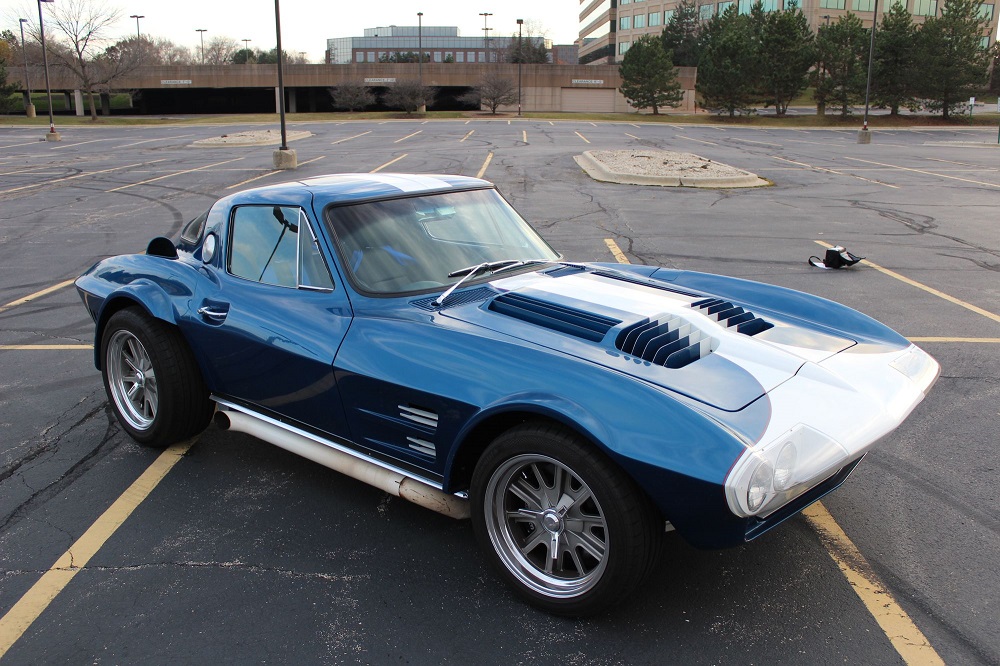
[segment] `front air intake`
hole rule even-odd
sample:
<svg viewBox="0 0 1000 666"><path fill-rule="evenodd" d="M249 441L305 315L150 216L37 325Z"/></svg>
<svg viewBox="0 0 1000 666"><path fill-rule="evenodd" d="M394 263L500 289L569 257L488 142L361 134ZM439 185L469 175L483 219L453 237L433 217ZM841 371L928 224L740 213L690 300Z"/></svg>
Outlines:
<svg viewBox="0 0 1000 666"><path fill-rule="evenodd" d="M520 294L510 292L497 297L488 305L491 311L506 315L533 324L595 342L601 341L610 329L622 322L619 320L556 304Z"/></svg>
<svg viewBox="0 0 1000 666"><path fill-rule="evenodd" d="M718 346L718 341L705 334L682 318L671 315L664 315L656 319L646 319L623 329L616 338L616 348L624 353L663 367L674 369L681 368L713 352Z"/></svg>

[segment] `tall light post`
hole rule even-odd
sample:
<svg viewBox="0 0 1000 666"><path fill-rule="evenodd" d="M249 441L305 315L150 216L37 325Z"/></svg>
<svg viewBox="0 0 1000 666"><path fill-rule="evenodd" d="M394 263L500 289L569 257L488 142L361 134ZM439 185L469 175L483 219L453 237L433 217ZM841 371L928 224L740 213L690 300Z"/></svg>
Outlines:
<svg viewBox="0 0 1000 666"><path fill-rule="evenodd" d="M522 112L522 70L523 52L522 37L523 19L516 19L519 31L518 38L518 116L521 116Z"/></svg>
<svg viewBox="0 0 1000 666"><path fill-rule="evenodd" d="M281 37L279 0L274 0L275 11L276 45L278 80L278 105L280 121L281 144L279 150L273 152L273 166L277 169L294 169L297 165L296 151L288 149L287 142L283 77L283 55Z"/></svg>
<svg viewBox="0 0 1000 666"><path fill-rule="evenodd" d="M253 40L245 38L240 41L244 41L245 45L245 51L244 49L245 59L245 64L249 64L250 53L248 43Z"/></svg>
<svg viewBox="0 0 1000 666"><path fill-rule="evenodd" d="M872 74L873 58L878 12L878 0L875 0L873 15L873 24L871 28L870 45L865 100L865 106L863 124L862 130L859 131L858 139L858 143L870 143L871 139L868 129L869 100Z"/></svg>
<svg viewBox="0 0 1000 666"><path fill-rule="evenodd" d="M422 41L422 20L423 12L417 12L418 20L418 81L422 86L422 62L423 58Z"/></svg>
<svg viewBox="0 0 1000 666"><path fill-rule="evenodd" d="M141 39L139 20L146 17L143 15L130 15L130 18L136 19L137 31L137 40Z"/></svg>
<svg viewBox="0 0 1000 666"><path fill-rule="evenodd" d="M24 31L24 25L29 19L19 18L19 23L21 35L21 42L25 73L25 84L27 92L27 100L25 105L26 117L31 118L35 117L35 109L31 99L31 91L28 67L26 53Z"/></svg>
<svg viewBox="0 0 1000 666"><path fill-rule="evenodd" d="M208 29L196 29L196 31L200 33L201 47L201 62L203 66L205 64L205 60L204 37L204 33Z"/></svg>
<svg viewBox="0 0 1000 666"><path fill-rule="evenodd" d="M41 6L43 2L52 2L55 0L38 0L40 38L43 54L43 61L45 76L50 126L50 131L46 136L46 140L51 141L61 141L61 135L55 131L52 104L52 100L47 59L47 51L45 42L43 18Z"/></svg>
<svg viewBox="0 0 1000 666"><path fill-rule="evenodd" d="M487 12L479 13L479 15L484 17L484 42L485 58L487 63L491 62L490 61L489 44L489 31L490 29L487 25L488 17L494 14Z"/></svg>

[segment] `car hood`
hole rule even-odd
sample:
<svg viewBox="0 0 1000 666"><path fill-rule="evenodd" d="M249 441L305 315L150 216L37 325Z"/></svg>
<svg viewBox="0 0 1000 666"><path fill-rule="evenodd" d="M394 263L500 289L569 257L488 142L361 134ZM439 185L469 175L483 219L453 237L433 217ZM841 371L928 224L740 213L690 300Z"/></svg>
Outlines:
<svg viewBox="0 0 1000 666"><path fill-rule="evenodd" d="M565 267L519 275L491 282L497 293L484 302L445 308L439 315L483 327L595 363L613 371L625 373L724 411L740 410L789 379L808 361L817 364L857 343L849 336L811 326L774 312L756 313L728 300L630 276L617 271Z"/></svg>

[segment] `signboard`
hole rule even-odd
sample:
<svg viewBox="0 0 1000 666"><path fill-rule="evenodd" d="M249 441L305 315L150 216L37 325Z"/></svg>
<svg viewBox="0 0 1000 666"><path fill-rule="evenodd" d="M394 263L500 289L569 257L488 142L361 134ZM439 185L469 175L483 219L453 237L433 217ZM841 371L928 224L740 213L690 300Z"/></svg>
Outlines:
<svg viewBox="0 0 1000 666"><path fill-rule="evenodd" d="M188 85L192 84L192 80L160 80L161 85Z"/></svg>
<svg viewBox="0 0 1000 666"><path fill-rule="evenodd" d="M606 82L604 80L590 79L573 79L571 84L578 85L587 85L591 84L596 85L602 85Z"/></svg>
<svg viewBox="0 0 1000 666"><path fill-rule="evenodd" d="M365 78L363 82L367 84L388 83L396 83L396 78Z"/></svg>

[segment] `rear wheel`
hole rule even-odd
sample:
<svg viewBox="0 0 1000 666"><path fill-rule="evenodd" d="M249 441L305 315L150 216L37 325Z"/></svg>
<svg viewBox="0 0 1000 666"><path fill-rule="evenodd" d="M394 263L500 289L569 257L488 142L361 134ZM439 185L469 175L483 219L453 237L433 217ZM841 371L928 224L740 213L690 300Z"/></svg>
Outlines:
<svg viewBox="0 0 1000 666"><path fill-rule="evenodd" d="M597 613L627 597L643 580L656 562L661 537L658 514L638 488L613 462L573 433L548 423L524 424L497 437L477 464L472 483L473 522L478 540L502 575L531 603L555 614L580 616Z"/></svg>
<svg viewBox="0 0 1000 666"><path fill-rule="evenodd" d="M192 354L176 329L134 308L128 308L115 313L108 322L103 336L101 349L104 384L110 402L121 425L132 438L141 444L157 447L164 447L197 434L206 427L211 417L213 406Z"/></svg>

